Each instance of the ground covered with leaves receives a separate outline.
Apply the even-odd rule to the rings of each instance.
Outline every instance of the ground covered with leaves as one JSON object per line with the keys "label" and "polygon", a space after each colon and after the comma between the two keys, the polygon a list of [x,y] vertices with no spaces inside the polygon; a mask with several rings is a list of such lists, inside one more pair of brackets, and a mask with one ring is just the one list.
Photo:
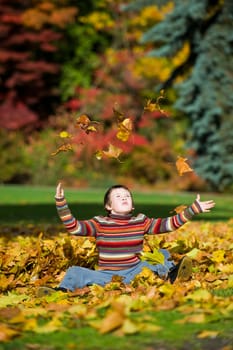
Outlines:
{"label": "ground covered with leaves", "polygon": [[[173,285],[159,278],[146,268],[127,286],[118,276],[114,277],[112,281],[104,287],[96,285],[77,290],[71,293],[56,292],[51,295],[38,298],[36,294],[38,287],[46,285],[54,287],[58,285],[70,265],[77,265],[95,268],[97,254],[94,240],[69,236],[60,226],[48,227],[44,232],[40,232],[38,227],[30,225],[22,227],[1,227],[0,243],[0,291],[0,349],[64,349],[129,349],[133,347],[137,349],[181,349],[213,349],[231,350],[233,342],[232,328],[233,320],[233,219],[226,222],[209,223],[205,222],[191,222],[185,225],[174,233],[146,237],[143,258],[155,263],[159,258],[157,248],[165,248],[169,250],[174,260],[177,261],[186,254],[193,260],[193,277],[187,282],[176,281]],[[48,333],[53,344],[43,345]],[[69,334],[67,341],[64,334]]]}

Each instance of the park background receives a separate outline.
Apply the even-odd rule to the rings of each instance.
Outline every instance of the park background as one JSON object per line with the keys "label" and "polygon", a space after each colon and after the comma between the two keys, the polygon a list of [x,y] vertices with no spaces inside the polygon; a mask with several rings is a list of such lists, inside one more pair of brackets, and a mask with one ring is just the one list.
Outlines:
{"label": "park background", "polygon": [[[113,1],[109,0],[87,1],[60,0],[56,1],[10,1],[0,1],[1,30],[0,145],[0,184],[55,185],[61,178],[67,187],[105,187],[117,181],[133,187],[177,191],[207,191],[232,192],[233,167],[232,64],[232,5],[230,1],[197,1],[193,2],[179,1]],[[133,122],[133,128],[127,143],[116,139],[116,117],[113,110],[116,103],[118,112]],[[87,114],[91,121],[98,122],[101,126],[97,133],[78,129],[75,125],[78,116]],[[108,158],[99,160],[95,153],[108,149],[110,143],[123,149],[120,161],[109,154]],[[185,158],[194,171],[179,177],[175,164],[178,156]],[[60,138],[63,131],[72,136],[72,151],[60,152],[52,156],[61,145],[70,140]]]}
{"label": "park background", "polygon": [[[232,28],[233,4],[230,0],[165,1],[161,0],[32,0],[0,0],[0,194],[0,350],[26,350],[33,349],[48,350],[72,349],[84,350],[155,349],[232,350],[233,288],[233,224],[232,220],[233,158],[232,74],[233,62]],[[44,285],[57,286],[69,266],[76,265],[95,268],[97,256],[94,241],[70,236],[58,218],[54,202],[55,186],[61,180],[72,211],[80,220],[103,212],[103,194],[107,187],[116,183],[128,185],[133,191],[137,210],[149,216],[164,217],[175,214],[194,200],[198,190],[203,200],[213,199],[217,206],[209,213],[199,215],[180,229],[167,235],[146,237],[142,256],[151,262],[158,263],[158,247],[167,247],[176,262],[186,254],[193,260],[193,275],[190,281],[173,285],[144,270],[129,286],[116,279],[104,287],[96,286],[66,294],[58,292],[43,298],[37,298],[37,288]]]}

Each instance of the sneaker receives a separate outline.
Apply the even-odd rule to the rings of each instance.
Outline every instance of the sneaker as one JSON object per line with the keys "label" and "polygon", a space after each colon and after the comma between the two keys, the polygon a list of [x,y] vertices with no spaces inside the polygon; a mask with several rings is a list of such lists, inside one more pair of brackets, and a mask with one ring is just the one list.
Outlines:
{"label": "sneaker", "polygon": [[181,281],[188,281],[190,278],[192,274],[192,260],[186,256],[181,259],[181,261],[173,268],[172,268],[168,274],[168,278],[172,284],[174,283],[176,279],[179,279]]}
{"label": "sneaker", "polygon": [[36,294],[38,296],[36,297],[41,297],[51,295],[55,292],[58,291],[67,292],[67,289],[60,287],[50,288],[52,287],[41,286],[43,287],[39,287]]}

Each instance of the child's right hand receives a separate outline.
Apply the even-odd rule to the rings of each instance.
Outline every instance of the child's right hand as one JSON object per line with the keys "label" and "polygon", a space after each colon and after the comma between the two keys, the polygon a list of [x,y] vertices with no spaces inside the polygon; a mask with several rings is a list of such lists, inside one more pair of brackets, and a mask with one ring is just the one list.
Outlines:
{"label": "child's right hand", "polygon": [[56,191],[55,198],[63,198],[64,196],[64,190],[62,186],[62,183],[58,183],[57,188],[56,186]]}

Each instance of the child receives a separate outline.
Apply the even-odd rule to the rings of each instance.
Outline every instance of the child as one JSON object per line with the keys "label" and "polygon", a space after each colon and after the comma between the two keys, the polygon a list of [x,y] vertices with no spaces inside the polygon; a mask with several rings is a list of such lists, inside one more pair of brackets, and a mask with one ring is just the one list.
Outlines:
{"label": "child", "polygon": [[[176,266],[172,260],[171,262],[169,252],[164,249],[159,250],[164,256],[164,263],[155,265],[140,261],[140,255],[142,251],[144,234],[158,234],[176,230],[192,218],[193,216],[202,212],[208,212],[213,208],[215,204],[212,200],[201,202],[199,193],[193,204],[185,209],[180,213],[170,217],[164,218],[148,218],[145,214],[140,214],[133,216],[134,205],[132,195],[129,189],[122,185],[115,185],[108,189],[104,197],[104,206],[107,212],[107,216],[96,216],[88,220],[77,220],[72,214],[67,204],[61,182],[57,187],[55,196],[57,209],[59,215],[67,230],[72,234],[82,236],[95,237],[99,255],[98,262],[98,270],[93,270],[86,268],[77,266],[73,266],[68,269],[59,287],[54,290],[70,291],[94,284],[104,285],[111,281],[113,275],[117,275],[122,277],[124,283],[130,283],[137,274],[140,273],[143,267],[148,267],[160,277],[173,283],[178,278],[185,281],[190,278],[192,270],[191,260],[185,256]],[[49,294],[55,289],[42,286],[38,292],[39,296]]]}

